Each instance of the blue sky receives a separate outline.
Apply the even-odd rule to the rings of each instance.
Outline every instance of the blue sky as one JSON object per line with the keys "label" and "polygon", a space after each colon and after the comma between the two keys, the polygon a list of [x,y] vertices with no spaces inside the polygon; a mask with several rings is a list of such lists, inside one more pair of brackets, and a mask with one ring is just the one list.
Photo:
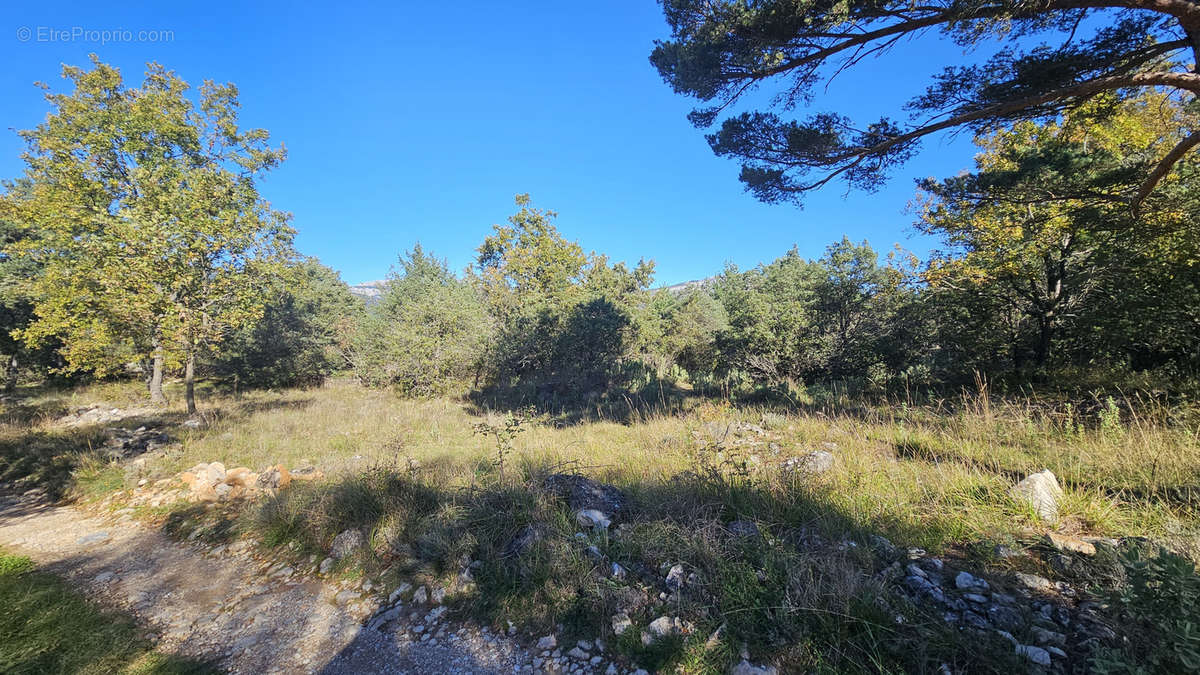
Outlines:
{"label": "blue sky", "polygon": [[[655,259],[658,283],[669,284],[716,274],[728,260],[746,268],[779,256],[794,244],[812,258],[843,234],[886,251],[896,242],[922,256],[936,243],[914,234],[907,209],[917,176],[949,176],[970,166],[974,150],[968,135],[933,140],[878,193],[849,192],[838,183],[809,198],[805,208],[761,204],[742,190],[736,162],[715,157],[700,132],[684,118],[694,103],[672,93],[647,60],[654,40],[668,37],[656,2],[626,0],[610,3],[539,2],[381,3],[141,3],[14,3],[7,7],[0,36],[0,123],[0,177],[19,175],[21,143],[13,130],[35,126],[48,111],[35,80],[63,91],[60,64],[86,64],[90,52],[121,68],[128,81],[139,82],[146,61],[158,60],[196,86],[205,78],[239,85],[245,125],[265,127],[289,149],[289,160],[265,180],[261,190],[276,208],[294,213],[298,249],[336,268],[350,284],[383,277],[400,253],[418,242],[461,269],[492,226],[514,212],[513,195],[530,192],[536,206],[557,210],[563,235],[616,260]],[[943,65],[961,59],[961,49],[931,34],[840,78],[814,103],[813,110],[838,110],[862,121],[895,111]],[[171,31],[170,40],[102,43],[70,33],[75,30]],[[51,41],[49,29],[67,33]]]}

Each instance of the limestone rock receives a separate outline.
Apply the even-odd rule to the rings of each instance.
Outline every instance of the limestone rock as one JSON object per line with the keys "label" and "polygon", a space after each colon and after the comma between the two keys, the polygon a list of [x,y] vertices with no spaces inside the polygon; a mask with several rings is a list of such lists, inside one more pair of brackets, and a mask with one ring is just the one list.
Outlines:
{"label": "limestone rock", "polygon": [[809,474],[818,474],[830,471],[836,465],[836,458],[832,453],[825,451],[816,451],[800,456],[791,458],[783,462],[782,466],[783,470]]}
{"label": "limestone rock", "polygon": [[612,629],[614,634],[619,635],[632,628],[632,622],[630,618],[627,614],[621,613],[612,617],[611,622]]}
{"label": "limestone rock", "polygon": [[257,487],[268,489],[282,489],[288,486],[291,481],[291,476],[289,471],[280,463],[258,474]]}
{"label": "limestone rock", "polygon": [[206,470],[208,482],[213,484],[222,483],[226,477],[226,470],[223,464],[219,462],[213,462],[207,465]]}
{"label": "limestone rock", "polygon": [[690,633],[694,630],[691,624],[682,620],[678,617],[661,616],[649,624],[641,637],[642,643],[647,646],[651,645],[663,638],[676,635],[684,635]]}
{"label": "limestone rock", "polygon": [[1049,523],[1056,523],[1058,519],[1058,502],[1063,493],[1054,474],[1047,469],[1030,475],[1018,483],[1009,490],[1010,496],[1018,502],[1030,506],[1041,519]]}
{"label": "limestone rock", "polygon": [[289,473],[291,480],[306,481],[314,481],[324,478],[324,473],[312,466],[303,467],[292,469]]}
{"label": "limestone rock", "polygon": [[1051,657],[1048,651],[1039,647],[1027,645],[1017,645],[1015,648],[1015,653],[1040,666],[1047,666],[1051,665]]}
{"label": "limestone rock", "polygon": [[958,574],[955,579],[955,584],[958,589],[972,591],[986,591],[989,587],[987,581],[974,576],[967,572],[963,571]]}
{"label": "limestone rock", "polygon": [[1015,575],[1017,582],[1029,590],[1044,592],[1050,591],[1054,589],[1054,584],[1049,580],[1041,576],[1017,572]]}
{"label": "limestone rock", "polygon": [[1045,539],[1048,544],[1056,550],[1075,553],[1087,556],[1093,556],[1096,552],[1096,545],[1078,538],[1051,532],[1046,535]]}
{"label": "limestone rock", "polygon": [[625,495],[616,487],[596,481],[581,475],[571,474],[552,474],[545,479],[544,485],[547,491],[556,497],[567,502],[570,508],[577,511],[596,510],[609,520],[614,520],[624,510],[627,501]]}
{"label": "limestone rock", "polygon": [[611,520],[604,515],[601,511],[594,509],[585,509],[577,512],[575,517],[577,522],[580,526],[601,530],[607,530],[611,524]]}
{"label": "limestone rock", "polygon": [[330,556],[336,560],[341,560],[353,554],[364,545],[365,541],[364,537],[361,531],[356,529],[348,529],[338,534],[334,539],[331,545],[330,552]]}
{"label": "limestone rock", "polygon": [[670,591],[675,592],[681,589],[685,582],[685,572],[683,566],[677,564],[672,567],[666,576],[665,581],[666,586]]}

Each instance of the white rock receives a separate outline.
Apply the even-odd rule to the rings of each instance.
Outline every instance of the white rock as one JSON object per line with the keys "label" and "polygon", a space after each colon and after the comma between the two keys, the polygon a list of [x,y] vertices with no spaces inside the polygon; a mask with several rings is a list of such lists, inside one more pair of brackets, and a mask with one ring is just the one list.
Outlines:
{"label": "white rock", "polygon": [[976,577],[967,572],[963,571],[958,574],[955,579],[956,588],[963,590],[988,590],[989,586],[985,580]]}
{"label": "white rock", "polygon": [[412,585],[407,582],[401,582],[397,588],[391,592],[388,598],[389,603],[395,603],[399,600],[412,589]]}
{"label": "white rock", "polygon": [[787,470],[813,474],[825,473],[832,469],[837,461],[832,453],[825,451],[816,451],[797,457],[791,458],[783,462],[782,467]]}
{"label": "white rock", "polygon": [[642,633],[642,641],[644,645],[651,645],[661,638],[683,632],[682,628],[682,624],[679,618],[673,618],[665,616],[661,616],[653,621],[648,625],[647,630]]}
{"label": "white rock", "polygon": [[677,591],[683,586],[685,577],[684,567],[677,564],[672,567],[666,576],[665,581],[667,588],[672,591]]}
{"label": "white rock", "polygon": [[1058,501],[1064,495],[1054,474],[1047,469],[1030,475],[1018,483],[1009,490],[1010,496],[1020,503],[1030,506],[1041,519],[1049,523],[1055,523],[1058,519]]}
{"label": "white rock", "polygon": [[633,626],[630,617],[626,614],[622,613],[612,617],[611,623],[614,634],[620,635]]}
{"label": "white rock", "polygon": [[330,556],[338,560],[345,558],[351,555],[364,545],[365,540],[361,531],[357,529],[348,529],[338,534],[334,539],[331,545]]}
{"label": "white rock", "polygon": [[226,467],[220,462],[214,462],[207,465],[206,470],[208,481],[213,484],[220,483],[225,480],[226,474]]}
{"label": "white rock", "polygon": [[554,649],[557,645],[556,637],[553,635],[548,635],[539,639],[535,646],[539,650],[547,650]]}
{"label": "white rock", "polygon": [[585,509],[576,512],[576,520],[579,525],[596,529],[605,530],[611,525],[611,520],[603,513],[595,509]]}

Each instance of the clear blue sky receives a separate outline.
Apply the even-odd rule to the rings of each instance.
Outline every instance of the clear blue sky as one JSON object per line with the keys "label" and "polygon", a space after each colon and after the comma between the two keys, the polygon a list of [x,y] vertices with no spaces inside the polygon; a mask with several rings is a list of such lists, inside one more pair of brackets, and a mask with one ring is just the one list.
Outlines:
{"label": "clear blue sky", "polygon": [[[650,0],[609,2],[311,3],[181,3],[156,1],[137,3],[8,3],[0,33],[0,177],[19,175],[21,143],[12,130],[35,126],[48,111],[35,80],[64,91],[60,64],[86,64],[90,52],[121,68],[128,81],[139,82],[146,61],[157,60],[196,86],[205,78],[236,83],[240,88],[244,124],[265,127],[290,150],[287,163],[267,178],[261,190],[276,208],[293,212],[298,248],[340,271],[350,284],[383,277],[399,253],[418,242],[461,269],[492,226],[513,212],[513,195],[530,192],[536,205],[557,210],[563,235],[616,260],[655,259],[658,284],[708,277],[730,260],[745,268],[777,257],[794,244],[812,258],[844,234],[884,252],[897,242],[923,256],[934,242],[914,236],[906,206],[915,194],[914,177],[951,175],[969,166],[974,152],[968,136],[933,140],[877,194],[849,193],[838,183],[811,197],[804,209],[759,203],[742,189],[736,162],[714,157],[700,132],[684,118],[694,103],[672,93],[647,60],[654,39],[668,36],[658,5]],[[961,57],[961,49],[932,34],[837,80],[813,108],[843,111],[860,121],[898,110],[899,104],[922,89],[932,72]],[[100,42],[70,35],[74,28],[172,31],[170,41]],[[67,39],[49,40],[48,28],[67,32]]]}

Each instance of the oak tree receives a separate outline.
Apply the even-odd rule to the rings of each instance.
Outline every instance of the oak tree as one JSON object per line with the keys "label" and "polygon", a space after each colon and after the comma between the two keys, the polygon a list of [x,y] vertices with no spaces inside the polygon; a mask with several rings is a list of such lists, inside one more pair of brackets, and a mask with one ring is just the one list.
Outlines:
{"label": "oak tree", "polygon": [[141,86],[127,87],[119,71],[93,57],[91,70],[66,65],[62,73],[72,86],[70,93],[46,93],[51,112],[37,128],[20,132],[27,145],[24,157],[29,194],[0,201],[0,215],[32,232],[13,253],[34,259],[44,270],[35,283],[36,319],[21,335],[30,344],[61,337],[67,368],[107,372],[137,360],[152,361],[151,400],[163,402],[162,375],[168,363],[185,368],[187,408],[194,413],[194,369],[198,353],[215,348],[228,334],[258,317],[264,304],[263,289],[289,255],[292,234],[287,215],[273,210],[258,194],[257,179],[284,159],[285,149],[271,147],[266,130],[239,128],[236,86],[205,81],[194,101],[187,83],[158,64],[150,63]]}

